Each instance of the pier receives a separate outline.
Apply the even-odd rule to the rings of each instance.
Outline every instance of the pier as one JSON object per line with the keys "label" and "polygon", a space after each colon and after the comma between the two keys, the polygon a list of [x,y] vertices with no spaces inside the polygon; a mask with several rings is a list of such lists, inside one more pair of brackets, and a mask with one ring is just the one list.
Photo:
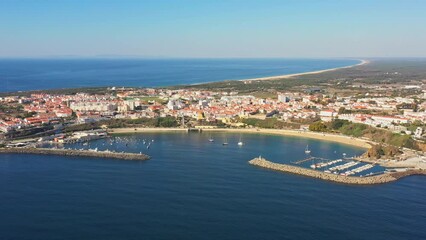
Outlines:
{"label": "pier", "polygon": [[325,162],[323,162],[311,165],[311,168],[315,169],[317,168],[321,168],[331,165],[344,161],[342,159],[338,159],[336,160]]}
{"label": "pier", "polygon": [[140,153],[126,153],[122,152],[100,151],[80,150],[64,149],[42,148],[0,148],[0,153],[25,154],[32,154],[49,155],[72,156],[91,157],[116,159],[125,160],[146,160],[150,159],[150,156]]}
{"label": "pier", "polygon": [[359,173],[363,171],[367,170],[374,167],[375,166],[371,164],[367,164],[362,166],[347,172],[345,172],[345,174],[350,175],[355,175],[353,174]]}
{"label": "pier", "polygon": [[334,170],[340,171],[353,167],[359,164],[359,162],[353,161],[346,163],[345,164],[330,168],[329,170],[332,171],[336,171]]}
{"label": "pier", "polygon": [[362,185],[381,184],[390,182],[398,180],[400,178],[411,175],[426,175],[426,170],[408,170],[404,172],[392,173],[385,173],[378,175],[374,175],[365,177],[347,176],[333,174],[301,167],[284,164],[274,163],[260,157],[249,160],[249,164],[268,169],[310,177],[334,182],[347,184],[358,185]]}
{"label": "pier", "polygon": [[315,160],[330,161],[332,160],[324,158],[311,156],[309,157],[308,157],[304,159],[292,162],[292,163],[296,164],[300,164],[308,161]]}

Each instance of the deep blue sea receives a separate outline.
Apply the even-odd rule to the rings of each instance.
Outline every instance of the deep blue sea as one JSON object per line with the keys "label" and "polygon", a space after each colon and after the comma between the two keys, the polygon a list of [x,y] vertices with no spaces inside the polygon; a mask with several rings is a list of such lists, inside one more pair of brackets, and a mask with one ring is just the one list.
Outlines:
{"label": "deep blue sea", "polygon": [[228,80],[233,80],[264,77],[321,70],[358,64],[360,60],[340,59],[0,59],[0,79],[1,85],[0,92],[85,87],[112,86],[152,87],[199,83]]}
{"label": "deep blue sea", "polygon": [[[207,141],[211,134],[187,133],[180,132],[119,135],[111,139],[92,142],[88,147],[121,151],[144,152],[152,156],[151,160],[141,162],[106,159],[29,155],[0,155],[0,239],[182,239],[410,239],[426,239],[426,191],[425,176],[411,176],[389,184],[369,186],[350,186],[258,168],[247,163],[251,158],[261,155],[274,162],[291,162],[305,157],[304,150],[308,143],[314,156],[334,159],[339,158],[345,153],[350,156],[362,153],[362,149],[335,143],[301,138],[254,134],[236,134],[214,133],[215,143]],[[143,139],[154,141],[148,150],[143,143]],[[246,145],[236,146],[240,136]],[[66,147],[79,148],[85,147],[76,143]],[[228,147],[220,144],[226,139],[229,143]]]}

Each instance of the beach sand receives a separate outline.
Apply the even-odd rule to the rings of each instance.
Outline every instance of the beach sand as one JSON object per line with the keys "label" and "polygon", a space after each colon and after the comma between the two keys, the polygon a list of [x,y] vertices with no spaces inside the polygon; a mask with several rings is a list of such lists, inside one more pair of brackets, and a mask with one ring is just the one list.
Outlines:
{"label": "beach sand", "polygon": [[241,81],[261,81],[274,80],[285,79],[293,77],[307,75],[316,74],[333,71],[341,69],[352,68],[352,67],[364,65],[369,63],[369,61],[367,60],[361,60],[361,62],[357,64],[343,67],[334,68],[321,70],[308,72],[299,73],[282,75],[277,76],[265,77],[249,79],[238,80]]}
{"label": "beach sand", "polygon": [[[217,128],[215,129],[202,129],[203,132],[218,132],[241,133],[264,134],[269,134],[287,136],[292,136],[305,138],[316,139],[326,141],[336,142],[348,145],[369,149],[372,145],[367,141],[362,139],[345,136],[336,134],[318,133],[306,131],[291,130],[273,129],[225,129]],[[163,132],[184,131],[188,130],[185,128],[117,128],[108,130],[112,134],[132,133],[155,132]]]}

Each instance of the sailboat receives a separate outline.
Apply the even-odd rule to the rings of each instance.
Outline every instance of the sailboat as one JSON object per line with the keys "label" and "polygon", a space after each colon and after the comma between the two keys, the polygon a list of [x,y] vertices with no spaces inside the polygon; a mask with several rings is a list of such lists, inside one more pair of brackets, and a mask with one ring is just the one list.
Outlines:
{"label": "sailboat", "polygon": [[310,154],[311,153],[311,149],[310,151],[308,145],[307,144],[305,151],[306,154]]}
{"label": "sailboat", "polygon": [[211,136],[210,134],[209,141],[210,142],[214,142],[214,140]]}
{"label": "sailboat", "polygon": [[244,144],[241,139],[241,136],[238,143],[239,146],[242,146]]}
{"label": "sailboat", "polygon": [[225,139],[225,140],[222,145],[228,145],[228,142],[226,138]]}

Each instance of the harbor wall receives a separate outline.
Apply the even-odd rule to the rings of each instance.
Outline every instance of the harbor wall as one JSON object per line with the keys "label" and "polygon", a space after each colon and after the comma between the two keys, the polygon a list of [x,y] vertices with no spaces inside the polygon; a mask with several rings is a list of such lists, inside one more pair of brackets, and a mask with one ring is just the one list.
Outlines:
{"label": "harbor wall", "polygon": [[25,154],[33,154],[50,155],[73,156],[91,157],[104,158],[108,158],[124,160],[147,160],[151,158],[147,155],[143,154],[131,153],[109,152],[103,151],[76,150],[68,149],[63,149],[41,148],[0,148],[0,153]]}
{"label": "harbor wall", "polygon": [[408,170],[402,173],[384,173],[384,174],[365,177],[345,176],[328,173],[290,165],[286,164],[273,163],[263,158],[255,158],[251,160],[250,159],[249,164],[269,169],[290,173],[301,175],[333,182],[348,184],[360,185],[381,184],[390,182],[395,181],[400,178],[412,175],[424,175],[426,174],[425,170]]}

